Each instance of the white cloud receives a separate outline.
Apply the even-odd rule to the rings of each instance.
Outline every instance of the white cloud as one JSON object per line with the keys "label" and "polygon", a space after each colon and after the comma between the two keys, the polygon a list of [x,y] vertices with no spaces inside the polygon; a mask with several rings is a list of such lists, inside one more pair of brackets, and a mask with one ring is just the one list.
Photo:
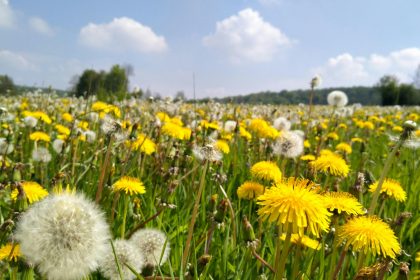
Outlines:
{"label": "white cloud", "polygon": [[24,56],[20,54],[7,50],[0,50],[0,66],[1,64],[0,70],[12,69],[15,70],[31,70],[35,69],[35,66]]}
{"label": "white cloud", "polygon": [[13,11],[9,5],[8,1],[6,0],[0,0],[0,28],[11,28],[14,26],[15,20],[15,16]]}
{"label": "white cloud", "polygon": [[156,53],[165,51],[168,48],[164,37],[156,35],[151,28],[140,23],[132,19],[125,17],[117,18],[108,23],[102,24],[89,23],[80,30],[79,39],[82,44],[94,49],[100,49],[110,51],[131,51],[143,53]]}
{"label": "white cloud", "polygon": [[408,48],[399,50],[384,55],[373,53],[367,57],[355,57],[348,53],[345,53],[329,59],[325,65],[314,69],[313,73],[318,73],[323,77],[324,87],[335,86],[366,85],[371,85],[375,83],[384,75],[395,75],[403,82],[410,82],[416,69],[420,64],[420,48]]}
{"label": "white cloud", "polygon": [[37,17],[31,17],[28,22],[30,27],[30,28],[39,33],[45,35],[50,36],[54,35],[54,33],[53,29],[49,26],[47,22],[41,18]]}
{"label": "white cloud", "polygon": [[271,60],[281,47],[291,45],[291,40],[277,28],[273,26],[262,18],[258,12],[249,8],[241,11],[236,15],[231,16],[223,20],[216,23],[216,29],[214,33],[203,38],[203,45],[214,48],[226,53],[233,62],[240,62],[245,60],[255,62],[262,62]]}

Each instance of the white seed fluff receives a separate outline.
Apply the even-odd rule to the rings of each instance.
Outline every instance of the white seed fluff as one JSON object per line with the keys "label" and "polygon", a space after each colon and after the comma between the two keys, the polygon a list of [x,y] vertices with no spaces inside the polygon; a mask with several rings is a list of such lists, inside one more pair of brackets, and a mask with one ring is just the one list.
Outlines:
{"label": "white seed fluff", "polygon": [[136,278],[135,274],[124,264],[130,265],[136,272],[141,273],[144,266],[144,256],[140,251],[135,249],[132,243],[126,240],[114,240],[115,255],[113,251],[111,244],[109,244],[107,253],[105,255],[103,260],[100,265],[100,270],[103,275],[104,276],[111,280],[119,280],[120,277],[117,265],[115,259],[116,255],[122,272],[123,279],[130,280]]}
{"label": "white seed fluff", "polygon": [[130,239],[134,247],[142,252],[145,258],[145,264],[148,266],[157,266],[167,261],[170,251],[170,246],[169,241],[166,241],[167,237],[162,231],[155,229],[142,229],[133,234],[133,235]]}
{"label": "white seed fluff", "polygon": [[294,132],[288,131],[284,131],[276,141],[274,145],[273,146],[273,153],[280,155],[282,155],[288,158],[294,158],[302,154],[304,149],[304,143],[303,138],[296,133]]}
{"label": "white seed fluff", "polygon": [[337,107],[345,107],[348,102],[348,98],[346,94],[344,92],[335,90],[329,93],[327,97],[327,101],[329,105]]}
{"label": "white seed fluff", "polygon": [[34,149],[32,153],[32,159],[36,162],[42,162],[47,163],[52,160],[50,159],[52,158],[50,153],[47,148],[39,147],[38,148],[34,148]]}
{"label": "white seed fluff", "polygon": [[50,279],[72,280],[81,279],[97,268],[109,245],[110,233],[103,214],[94,203],[86,199],[83,195],[62,193],[58,195],[52,195],[41,201],[32,205],[19,219],[15,236],[20,244],[21,252],[29,262],[37,266],[40,273]]}
{"label": "white seed fluff", "polygon": [[277,129],[278,130],[284,130],[286,131],[290,129],[291,125],[291,124],[287,119],[283,117],[278,117],[280,118],[275,119],[273,123],[273,127]]}

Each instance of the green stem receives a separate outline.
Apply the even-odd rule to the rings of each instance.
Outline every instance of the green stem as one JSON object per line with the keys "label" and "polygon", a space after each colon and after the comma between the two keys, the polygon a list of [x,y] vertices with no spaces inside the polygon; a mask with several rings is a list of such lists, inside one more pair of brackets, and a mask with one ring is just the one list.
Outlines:
{"label": "green stem", "polygon": [[297,247],[293,262],[292,277],[291,279],[293,280],[298,279],[299,271],[300,262],[302,250],[302,246],[300,243]]}
{"label": "green stem", "polygon": [[[283,247],[282,246],[281,254],[279,259],[278,268],[276,271],[276,280],[281,280],[283,279],[283,275],[285,271],[285,267],[288,254],[291,243],[292,228],[291,224],[289,224],[287,229],[286,236]],[[280,243],[279,241],[278,246]],[[280,240],[280,235],[279,238]],[[276,258],[277,260],[277,255]]]}
{"label": "green stem", "polygon": [[123,208],[124,206],[123,215],[123,219],[121,227],[121,228],[120,236],[123,240],[125,237],[126,219],[128,210],[129,201],[129,197],[130,196],[126,195],[124,197],[124,202]]}

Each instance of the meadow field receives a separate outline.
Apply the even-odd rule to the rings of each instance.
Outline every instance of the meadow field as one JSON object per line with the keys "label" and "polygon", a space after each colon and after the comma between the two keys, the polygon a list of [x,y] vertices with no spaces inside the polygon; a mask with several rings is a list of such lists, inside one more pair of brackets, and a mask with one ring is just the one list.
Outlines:
{"label": "meadow field", "polygon": [[87,99],[65,98],[34,91],[18,97],[0,97],[0,279],[327,279],[414,279],[420,276],[420,179],[420,130],[416,127],[420,117],[420,107],[363,107],[357,104],[347,105],[346,97],[337,93],[329,97],[329,106],[286,106],[175,102],[169,99],[159,100],[129,99],[111,104],[99,101],[92,97]]}

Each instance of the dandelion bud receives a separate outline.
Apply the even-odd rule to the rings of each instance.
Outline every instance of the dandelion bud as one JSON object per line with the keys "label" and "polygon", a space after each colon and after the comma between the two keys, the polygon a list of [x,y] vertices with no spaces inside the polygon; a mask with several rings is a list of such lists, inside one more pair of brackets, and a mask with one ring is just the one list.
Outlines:
{"label": "dandelion bud", "polygon": [[218,207],[217,212],[215,216],[215,221],[220,224],[221,222],[222,224],[226,215],[229,204],[230,203],[226,200],[228,199],[224,199],[219,203]]}
{"label": "dandelion bud", "polygon": [[319,86],[320,86],[321,82],[321,77],[319,75],[315,75],[317,76],[313,77],[310,83],[311,88],[313,89]]}
{"label": "dandelion bud", "polygon": [[212,256],[208,254],[203,254],[197,261],[197,271],[199,276],[202,272],[203,272],[205,268],[210,262],[212,258]]}
{"label": "dandelion bud", "polygon": [[410,273],[409,264],[406,262],[401,262],[399,268],[399,274],[398,279],[409,279],[409,271]]}
{"label": "dandelion bud", "polygon": [[255,234],[252,226],[248,220],[246,216],[243,217],[243,222],[245,237],[245,241],[250,242],[252,242],[256,240]]}
{"label": "dandelion bud", "polygon": [[396,226],[400,226],[408,219],[412,217],[412,213],[410,212],[403,212],[393,221],[393,225]]}

